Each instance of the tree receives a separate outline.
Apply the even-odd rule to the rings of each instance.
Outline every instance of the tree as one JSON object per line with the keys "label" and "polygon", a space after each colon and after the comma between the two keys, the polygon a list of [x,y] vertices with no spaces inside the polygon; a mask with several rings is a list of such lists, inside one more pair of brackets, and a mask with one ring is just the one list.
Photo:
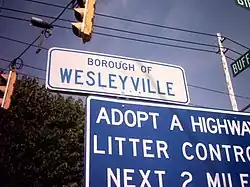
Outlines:
{"label": "tree", "polygon": [[76,101],[71,98],[65,98],[58,94],[53,94],[46,90],[44,85],[40,86],[37,79],[23,78],[17,81],[15,91],[12,100],[12,104],[9,110],[1,113],[0,120],[0,186],[47,186],[69,186],[74,183],[77,186],[82,186],[83,181],[83,147],[84,115],[83,102],[80,100]]}

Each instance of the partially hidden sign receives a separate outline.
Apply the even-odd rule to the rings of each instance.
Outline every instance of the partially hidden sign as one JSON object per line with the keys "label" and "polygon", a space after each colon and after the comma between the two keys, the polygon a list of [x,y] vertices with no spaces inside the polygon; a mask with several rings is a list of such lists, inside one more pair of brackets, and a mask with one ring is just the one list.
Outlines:
{"label": "partially hidden sign", "polygon": [[185,104],[189,103],[189,97],[186,79],[184,70],[178,66],[162,63],[142,60],[104,54],[66,49],[56,48],[51,48],[48,54],[48,58],[46,82],[46,87],[51,90],[60,91],[81,93],[102,95],[140,99]]}
{"label": "partially hidden sign", "polygon": [[[250,50],[249,50],[234,62],[231,64],[231,68],[233,76],[234,77],[235,77],[239,74],[242,73],[242,72],[250,67]],[[250,3],[250,0],[249,1]]]}
{"label": "partially hidden sign", "polygon": [[99,186],[108,187],[246,187],[250,186],[250,114],[237,112],[198,108],[183,106],[154,104],[143,102],[138,102],[96,97],[89,97],[87,100],[87,113],[85,163],[85,187],[95,187]]}
{"label": "partially hidden sign", "polygon": [[240,6],[249,10],[250,10],[250,0],[235,0],[236,4]]}

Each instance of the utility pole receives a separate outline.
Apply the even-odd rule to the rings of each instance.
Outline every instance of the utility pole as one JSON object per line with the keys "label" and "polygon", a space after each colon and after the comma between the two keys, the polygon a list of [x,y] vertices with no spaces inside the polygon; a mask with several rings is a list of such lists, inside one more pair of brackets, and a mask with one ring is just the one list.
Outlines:
{"label": "utility pole", "polygon": [[234,92],[232,84],[230,75],[228,67],[228,65],[224,51],[224,47],[222,43],[223,41],[223,37],[222,39],[221,33],[217,33],[219,48],[220,53],[221,55],[221,59],[223,67],[224,72],[225,74],[227,86],[228,90],[231,103],[232,107],[232,108],[234,111],[238,111],[238,108]]}

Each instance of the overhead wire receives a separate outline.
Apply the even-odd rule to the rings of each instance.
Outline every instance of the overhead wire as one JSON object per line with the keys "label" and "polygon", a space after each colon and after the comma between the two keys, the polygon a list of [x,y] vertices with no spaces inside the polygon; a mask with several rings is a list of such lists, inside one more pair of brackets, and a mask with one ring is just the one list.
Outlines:
{"label": "overhead wire", "polygon": [[[165,37],[154,35],[142,33],[126,30],[125,30],[103,26],[95,24],[94,23],[94,27],[104,29],[120,32],[137,35],[149,37],[154,38],[167,40],[172,41],[185,43],[190,44],[199,45],[209,47],[213,47],[217,48],[219,46],[210,44],[204,43],[191,41],[185,40],[177,39],[166,37]],[[55,17],[42,14],[40,14],[32,12],[25,11],[13,9],[11,8],[4,8],[4,10],[5,10],[22,13],[24,14],[33,15],[39,16],[52,19],[55,19]],[[72,22],[74,22],[75,21],[67,19],[59,18],[58,19],[59,21]]]}
{"label": "overhead wire", "polygon": [[250,48],[234,40],[229,37],[224,36],[225,38],[233,43],[238,45],[244,48],[249,50]]}
{"label": "overhead wire", "polygon": [[[151,26],[162,28],[173,30],[185,32],[196,34],[198,34],[208,36],[217,37],[217,35],[209,33],[195,31],[193,30],[184,29],[180,28],[167,26],[163,25],[155,24],[132,19],[123,18],[115,16],[113,16],[101,13],[95,13],[95,15],[109,18],[119,20],[126,21],[134,23],[146,25]],[[22,0],[24,1],[31,2],[39,4],[48,5],[46,6],[51,6],[59,8],[64,8],[60,5],[49,3],[47,3],[35,0]],[[70,8],[68,9],[73,9],[71,8]]]}
{"label": "overhead wire", "polygon": [[2,9],[4,6],[5,0],[2,0],[2,2],[0,6],[0,14],[2,10]]}
{"label": "overhead wire", "polygon": [[[204,90],[213,92],[226,95],[230,95],[229,93],[217,90],[204,87],[191,84],[188,84],[188,86],[195,88]],[[38,70],[45,71],[47,70],[40,68],[33,66],[25,64],[24,65],[24,66]],[[29,45],[28,43],[13,39],[9,40],[15,42],[20,43],[25,45]],[[250,97],[246,97],[238,95],[235,95],[235,97],[246,99],[250,100]],[[0,58],[0,62],[2,59],[2,61],[11,62],[10,60],[5,60],[7,59]],[[8,39],[10,38],[0,36],[0,38]],[[48,48],[43,48],[46,50],[48,50]],[[35,45],[32,46],[36,47]]]}
{"label": "overhead wire", "polygon": [[[0,34],[0,38],[3,39],[11,41],[22,44],[29,45],[31,44],[29,43],[15,39],[4,36],[1,36]],[[40,47],[43,49],[48,50],[48,48],[44,47]],[[36,47],[37,47],[37,46],[33,44],[30,46]]]}
{"label": "overhead wire", "polygon": [[235,59],[228,56],[229,55],[224,55],[227,56],[225,57],[233,61],[235,61]]}
{"label": "overhead wire", "polygon": [[[99,32],[93,31],[94,34],[99,35],[111,37],[116,38],[128,40],[132,41],[141,42],[145,43],[158,45],[170,47],[180,48],[190,50],[205,52],[214,53],[215,55],[216,51],[205,49],[196,48],[192,47],[183,46],[179,45],[169,44],[159,42],[155,42],[151,41],[138,39],[134,38],[132,38],[121,36],[114,35],[110,34],[106,34]],[[17,20],[22,21],[30,22],[26,19],[21,19],[14,17],[10,16],[0,15],[0,17],[3,17]],[[64,26],[53,24],[54,27],[62,28],[71,30],[73,28],[65,26]]]}
{"label": "overhead wire", "polygon": [[[44,71],[45,73],[46,69],[45,69],[34,66],[26,64],[23,64],[24,67],[26,67],[37,70],[42,71]],[[0,58],[0,61],[7,62],[11,62],[11,60],[8,60],[4,58]]]}
{"label": "overhead wire", "polygon": [[[40,38],[40,35],[37,35],[39,36],[34,39],[36,40],[32,40],[34,41],[30,43],[19,56],[12,61],[8,66],[8,67],[6,67],[4,71],[10,66],[13,62],[15,62],[16,59],[21,59],[22,56],[28,51],[30,47],[32,47],[35,42]],[[54,24],[67,9],[71,4],[74,0],[71,0],[64,8],[61,12],[50,24],[50,25]]]}
{"label": "overhead wire", "polygon": [[[210,52],[217,53],[214,51],[208,50],[204,50],[196,48],[191,48],[182,46],[170,45],[157,42],[153,42],[141,40],[119,36],[112,35],[95,32],[95,34],[96,34],[113,37],[117,37],[119,38],[132,40],[137,41],[144,42],[161,45],[165,45],[173,47],[178,47],[187,49],[191,49],[196,50]],[[216,90],[206,88],[198,86],[192,85],[189,84],[189,86],[201,89],[204,89],[208,91],[211,91],[223,94],[229,95],[229,93]],[[10,16],[0,15],[2,17],[3,17],[20,20],[21,21],[30,21],[22,18],[10,17],[12,16]],[[70,29],[72,28],[68,27],[57,25],[53,25],[56,27],[68,29]],[[65,21],[71,21],[69,20],[59,18],[62,14],[62,13],[55,19]],[[13,41],[21,43],[28,45],[28,43],[12,39],[10,40]],[[250,98],[242,96],[235,96],[238,97],[246,99],[250,99]],[[54,17],[43,15],[38,15],[41,16],[47,17],[51,18],[55,18]],[[33,14],[33,13],[26,12],[26,13]],[[45,69],[42,69],[42,71],[45,71]],[[31,46],[36,46],[32,44]],[[47,50],[49,49],[45,48],[43,48]],[[21,12],[25,12],[23,11],[18,11]],[[198,45],[201,44],[200,42]],[[7,7],[6,9],[8,9]],[[4,38],[3,36],[2,38]],[[213,47],[215,47],[214,45]],[[32,66],[31,68],[33,68]],[[6,37],[5,38],[6,40]]]}
{"label": "overhead wire", "polygon": [[[137,35],[150,37],[153,38],[162,39],[172,41],[185,43],[190,44],[199,45],[208,47],[212,47],[217,48],[218,46],[216,45],[204,43],[191,41],[185,40],[176,39],[172,38],[159,36],[148,34],[131,31],[114,28],[109,27],[105,26],[102,26],[94,24],[95,27],[109,30],[121,32],[131,34]],[[37,13],[25,11],[13,9],[11,8],[3,8],[4,10],[17,12],[30,15],[34,15],[52,19],[56,19],[60,21],[70,22],[74,22],[75,21],[67,19],[59,18],[55,18],[55,17]],[[226,48],[229,50],[239,55],[243,55],[242,54],[230,48]],[[15,17],[2,15],[2,17],[10,18],[11,19],[15,19]],[[20,20],[25,21],[29,21],[29,20],[18,18]],[[235,60],[234,58],[228,57],[231,60]],[[63,27],[61,28],[65,28],[67,27]],[[59,27],[61,26],[56,26]],[[100,35],[99,32],[98,34]]]}
{"label": "overhead wire", "polygon": [[[156,24],[145,22],[137,20],[130,19],[117,17],[118,16],[113,16],[101,13],[94,13],[98,16],[106,17],[108,18],[125,21],[135,23],[140,24],[157,27],[174,30],[179,31],[187,32],[195,34],[198,34],[206,36],[217,37],[217,35],[209,33],[201,32],[185,29],[173,27]],[[63,6],[55,4],[43,2],[35,0],[22,0],[25,1],[34,3],[59,8],[63,8]],[[227,39],[233,43],[238,45],[246,49],[250,49],[250,48],[234,40],[229,37],[223,36],[223,37]],[[71,9],[73,8],[69,8],[67,9]]]}

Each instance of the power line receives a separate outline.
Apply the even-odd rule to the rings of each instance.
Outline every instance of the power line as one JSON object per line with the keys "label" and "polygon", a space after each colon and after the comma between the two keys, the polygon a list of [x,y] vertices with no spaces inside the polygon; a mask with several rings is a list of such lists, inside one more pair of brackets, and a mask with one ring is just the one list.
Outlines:
{"label": "power line", "polygon": [[[94,31],[93,33],[99,35],[111,37],[115,38],[124,39],[132,41],[141,42],[150,44],[154,44],[163,46],[179,48],[184,49],[198,51],[203,52],[207,52],[216,54],[216,52],[212,50],[203,49],[191,47],[183,46],[179,45],[169,44],[158,42],[154,42],[146,40],[144,40],[133,38],[126,37],[109,34],[106,34]],[[17,20],[21,21],[25,21],[29,22],[29,20],[23,19],[21,17],[21,19],[14,17],[10,16],[0,15],[0,17],[3,17]],[[73,28],[65,26],[57,25],[53,24],[55,25],[52,26],[60,28],[67,29],[71,30]]]}
{"label": "power line", "polygon": [[[187,85],[194,88],[195,88],[204,90],[213,92],[222,94],[227,95],[229,95],[229,93],[221,91],[220,91],[213,89],[203,87],[195,85],[189,84]],[[47,70],[40,68],[37,67],[24,64],[24,66],[38,70],[45,71]],[[29,45],[28,43],[19,41],[14,39],[11,39],[11,41],[21,43],[25,45]],[[238,95],[235,95],[235,97],[246,99],[250,100],[250,97],[246,97]],[[11,62],[11,61],[1,58],[0,59],[0,60],[5,61]],[[46,50],[48,50],[48,48],[43,48]],[[1,35],[0,37],[1,39]],[[5,36],[4,38],[6,38]],[[35,46],[34,44],[33,46]]]}
{"label": "power line", "polygon": [[[137,35],[150,37],[154,38],[163,39],[171,41],[180,42],[190,44],[199,45],[209,47],[215,47],[217,48],[219,46],[205,43],[196,42],[185,40],[176,39],[165,37],[153,35],[142,33],[135,32],[131,31],[114,28],[112,28],[104,26],[100,26],[95,24],[94,26],[97,28],[99,28],[116,31],[126,33],[133,34]],[[34,15],[43,17],[52,19],[56,19],[55,17],[42,14],[35,13],[26,11],[19,10],[8,8],[2,8],[5,10],[17,12],[30,15]],[[68,22],[74,22],[73,20],[65,19],[61,18],[57,18],[58,20]],[[227,49],[237,54],[242,55],[242,54],[232,49],[228,48]],[[7,16],[3,15],[3,17],[14,19],[15,19],[15,17]],[[20,18],[17,18],[23,21],[28,21],[28,20]],[[232,58],[227,56],[227,58],[231,59],[231,60],[235,61],[236,60]],[[63,28],[65,28],[64,26]]]}
{"label": "power line", "polygon": [[[36,37],[34,41],[28,45],[22,53],[16,58],[13,60],[18,59],[20,59],[22,56],[23,55],[28,51],[30,47],[32,47],[35,42],[40,38],[40,35],[37,36],[39,37]],[[60,17],[67,9],[71,4],[74,0],[71,0],[65,8],[64,6],[64,8],[61,12],[50,24],[51,25],[55,23]],[[5,70],[9,67],[12,62],[11,62],[7,68]]]}
{"label": "power line", "polygon": [[[155,24],[150,23],[137,20],[135,20],[124,18],[113,16],[101,13],[94,13],[97,15],[103,17],[105,17],[118,20],[126,21],[145,25],[158,27],[168,29],[179,31],[187,32],[195,34],[205,35],[206,36],[217,37],[217,35],[209,33],[195,31],[186,29],[178,28],[167,26]],[[42,4],[48,6],[59,8],[63,8],[63,6],[55,4],[42,2],[41,1],[33,0],[22,0],[25,1],[30,2],[38,4]],[[248,49],[250,48],[234,40],[229,37],[227,37],[223,36],[227,39],[235,44],[236,44],[240,46],[246,48],[244,49]],[[67,9],[71,9],[73,8],[69,8]]]}
{"label": "power line", "polygon": [[[95,32],[95,34],[103,35],[105,36],[116,37],[124,39],[128,39],[130,40],[144,42],[149,43],[162,45],[173,46],[173,45],[165,44],[161,43],[153,42],[143,40],[133,39],[135,38],[130,38],[119,36],[112,35],[100,33]],[[193,85],[189,85],[189,86],[205,90],[223,94],[228,95],[230,95],[226,92],[224,92],[216,90],[206,88],[198,86]],[[2,16],[4,17],[10,18],[13,19],[17,19],[23,21],[28,21],[30,20],[21,19],[14,17],[6,16]],[[21,41],[20,41],[12,39],[10,40],[13,41],[28,45],[29,44]],[[71,29],[70,27],[55,25],[55,26],[60,28]],[[250,99],[250,98],[242,96],[235,96],[238,97],[246,99]],[[181,46],[177,46],[182,48],[195,49],[193,48],[192,48]],[[199,51],[203,51],[205,50],[199,49],[198,49]],[[214,51],[209,51],[207,52],[211,52],[215,53]],[[49,49],[45,48],[43,49],[47,50]],[[174,47],[178,47],[176,46],[174,44]],[[6,37],[2,37],[5,38],[6,40]],[[195,48],[196,51],[197,49]],[[206,49],[205,51],[207,51]],[[1,16],[3,15],[0,15]]]}
{"label": "power line", "polygon": [[[30,75],[17,71],[17,75],[18,74],[25,76],[39,79],[45,81],[46,79],[39,77]],[[4,71],[4,69],[2,68],[0,68],[1,71]]]}
{"label": "power line", "polygon": [[226,55],[225,54],[226,58],[227,58],[233,61],[235,61],[235,59],[230,57]]}
{"label": "power line", "polygon": [[[230,95],[228,92],[221,91],[213,89],[203,87],[195,85],[189,84],[187,85],[194,88],[195,88],[209,91],[219,93],[219,94]],[[236,97],[244,99],[250,100],[250,97],[247,97],[239,95],[233,95]]]}
{"label": "power line", "polygon": [[[25,67],[26,67],[38,70],[43,71],[47,71],[45,70],[47,69],[39,68],[35,66],[24,64],[22,65]],[[3,59],[5,58],[0,58],[0,61],[9,62],[11,62],[11,60]],[[18,64],[18,63],[17,62],[17,64]]]}
{"label": "power line", "polygon": [[237,51],[236,51],[232,49],[228,48],[228,50],[237,54],[241,56],[242,54]]}
{"label": "power line", "polygon": [[[3,39],[14,42],[26,45],[30,45],[30,43],[29,43],[15,39],[3,36],[0,35],[0,38]],[[42,49],[47,50],[48,50],[48,48],[42,47],[41,46]],[[30,46],[36,47],[37,47],[37,46],[33,44]]]}
{"label": "power line", "polygon": [[235,44],[236,44],[244,48],[249,50],[250,48],[232,39],[228,37],[225,37],[226,39],[234,43]]}
{"label": "power line", "polygon": [[4,6],[5,0],[2,0],[2,2],[0,6],[0,14],[2,10],[2,9]]}
{"label": "power line", "polygon": [[[118,17],[105,14],[101,13],[95,13],[95,15],[96,15],[113,19],[125,21],[134,23],[146,25],[151,26],[167,29],[179,31],[186,32],[194,34],[197,34],[206,36],[217,37],[217,35],[208,33],[195,31],[186,29],[179,28],[167,26],[163,25],[155,24],[147,22],[145,22],[137,20],[130,19]],[[39,4],[48,5],[46,6],[51,6],[59,8],[64,8],[60,5],[55,4],[40,2],[41,1],[31,0],[22,0],[24,1],[31,2]],[[67,8],[70,9],[72,8]]]}
{"label": "power line", "polygon": [[243,112],[250,108],[250,104],[249,104],[242,109],[239,111]]}
{"label": "power line", "polygon": [[[217,48],[219,46],[215,45],[209,44],[204,43],[196,42],[185,40],[177,39],[166,37],[165,37],[154,35],[142,33],[131,31],[114,28],[106,27],[107,26],[102,26],[94,24],[94,25],[96,28],[100,28],[109,30],[121,32],[131,34],[139,35],[141,36],[145,36],[153,38],[162,39],[172,41],[185,43],[190,44],[199,45],[209,47],[213,47]],[[31,12],[19,10],[17,10],[9,8],[2,8],[5,10],[22,13],[24,14],[33,15],[44,17],[47,18],[54,19],[56,18],[52,16],[48,16],[43,14],[39,14]],[[57,20],[68,22],[75,22],[72,20],[66,19],[62,19],[60,18]]]}

